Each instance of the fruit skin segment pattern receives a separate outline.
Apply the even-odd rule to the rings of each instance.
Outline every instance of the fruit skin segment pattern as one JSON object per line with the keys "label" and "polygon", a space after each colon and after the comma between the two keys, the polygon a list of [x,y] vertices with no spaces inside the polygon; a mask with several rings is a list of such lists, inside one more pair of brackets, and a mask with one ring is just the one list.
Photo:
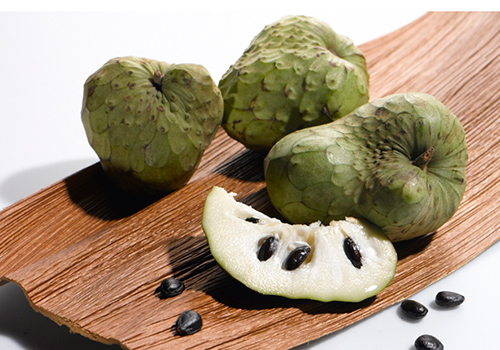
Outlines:
{"label": "fruit skin segment pattern", "polygon": [[110,178],[121,190],[141,195],[161,195],[179,188],[187,183],[197,168],[204,152],[213,139],[222,119],[223,109],[223,101],[220,91],[205,67],[195,64],[173,64],[151,59],[129,56],[111,59],[88,78],[84,86],[84,95],[81,116],[87,137],[90,144],[98,156],[103,169]]}
{"label": "fruit skin segment pattern", "polygon": [[304,16],[287,16],[267,26],[255,37],[239,59],[226,72],[219,83],[224,99],[224,115],[222,126],[230,136],[251,149],[268,151],[274,143],[286,135],[298,129],[328,123],[345,115],[368,101],[369,74],[367,70],[365,57],[349,38],[338,34],[327,24],[315,18]]}
{"label": "fruit skin segment pattern", "polygon": [[264,161],[267,190],[274,207],[288,220],[293,223],[329,222],[351,216],[367,220],[381,228],[392,241],[406,240],[433,232],[451,218],[457,209],[464,194],[466,183],[465,167],[468,159],[464,129],[455,115],[445,106],[432,96],[422,93],[405,93],[388,96],[365,104],[346,116],[331,123],[297,131],[280,140],[271,150]]}

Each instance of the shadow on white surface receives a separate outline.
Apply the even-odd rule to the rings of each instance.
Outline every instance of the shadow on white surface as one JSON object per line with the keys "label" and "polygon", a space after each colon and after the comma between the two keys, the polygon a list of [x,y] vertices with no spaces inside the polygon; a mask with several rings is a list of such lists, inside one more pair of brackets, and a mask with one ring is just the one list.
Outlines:
{"label": "shadow on white surface", "polygon": [[21,171],[10,176],[0,183],[0,209],[16,202],[21,199],[26,197],[37,191],[58,181],[72,174],[97,162],[97,159],[80,159],[61,162],[39,167],[31,168]]}
{"label": "shadow on white surface", "polygon": [[89,339],[77,334],[70,333],[69,329],[65,326],[60,326],[48,318],[37,312],[32,309],[21,288],[16,283],[8,283],[0,287],[0,348],[4,350],[18,349],[35,350],[117,350],[122,348],[117,345],[105,345]]}

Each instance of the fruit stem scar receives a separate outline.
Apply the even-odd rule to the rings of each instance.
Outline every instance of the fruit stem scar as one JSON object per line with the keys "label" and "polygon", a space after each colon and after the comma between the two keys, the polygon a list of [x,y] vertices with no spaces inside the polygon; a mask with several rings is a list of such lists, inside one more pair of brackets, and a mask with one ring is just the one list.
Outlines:
{"label": "fruit stem scar", "polygon": [[326,115],[329,120],[333,120],[332,115],[330,113],[329,109],[327,105],[325,105],[324,107],[323,105],[322,111],[324,115]]}
{"label": "fruit stem scar", "polygon": [[337,52],[336,51],[333,47],[329,46],[328,49],[332,54],[338,57],[341,57],[341,55]]}
{"label": "fruit stem scar", "polygon": [[411,162],[414,165],[420,168],[425,171],[427,168],[428,163],[431,161],[433,154],[434,149],[435,148],[431,147],[418,156],[418,157]]}
{"label": "fruit stem scar", "polygon": [[162,72],[158,70],[156,71],[155,71],[153,76],[151,80],[154,87],[159,91],[161,90],[161,88],[163,77]]}

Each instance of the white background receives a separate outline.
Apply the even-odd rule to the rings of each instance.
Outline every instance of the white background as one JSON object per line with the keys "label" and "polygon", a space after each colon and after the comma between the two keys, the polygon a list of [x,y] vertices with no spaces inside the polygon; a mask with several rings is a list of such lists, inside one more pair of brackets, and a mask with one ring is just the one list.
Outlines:
{"label": "white background", "polygon": [[[377,7],[337,7],[308,1],[306,6],[271,6],[264,1],[248,2],[239,6],[227,1],[224,7],[205,1],[191,8],[139,1],[140,11],[126,2],[103,2],[103,7],[94,6],[89,9],[114,12],[68,12],[53,12],[57,7],[42,1],[27,9],[41,12],[0,12],[0,209],[97,161],[97,157],[87,142],[80,118],[84,82],[88,76],[113,57],[129,55],[158,59],[172,63],[190,62],[205,65],[216,82],[241,54],[255,35],[266,25],[287,14],[301,14],[314,16],[330,24],[334,30],[351,38],[358,45],[401,27],[423,14],[423,7],[403,12],[397,3],[377,3]],[[410,321],[402,317],[396,305],[343,330],[299,348],[302,349],[367,349],[410,350],[419,334],[430,333],[441,339],[447,349],[498,349],[496,329],[500,306],[497,301],[500,282],[495,267],[500,266],[500,244],[495,245],[461,269],[412,297],[429,307],[429,314],[421,322]],[[106,346],[72,333],[32,310],[19,287],[12,282],[0,287],[0,350],[25,349],[35,350],[82,349],[95,350],[119,349],[118,345]],[[466,302],[454,310],[441,310],[433,304],[435,294],[442,290],[453,290],[466,295]],[[7,10],[25,10],[18,6]]]}

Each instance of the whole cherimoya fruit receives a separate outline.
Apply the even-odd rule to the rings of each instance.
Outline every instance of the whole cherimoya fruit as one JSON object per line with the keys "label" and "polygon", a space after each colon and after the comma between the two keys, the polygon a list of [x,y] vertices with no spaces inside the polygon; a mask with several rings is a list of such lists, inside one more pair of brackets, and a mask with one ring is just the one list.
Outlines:
{"label": "whole cherimoya fruit", "polygon": [[380,227],[392,241],[405,240],[433,232],[443,224],[456,212],[466,187],[465,169],[468,158],[463,127],[450,110],[432,96],[421,93],[405,93],[378,99],[359,108],[343,118],[328,124],[297,131],[284,138],[273,147],[265,160],[265,173],[268,193],[273,204],[289,221],[297,223],[308,223],[320,220],[325,223],[349,216],[365,219]]}
{"label": "whole cherimoya fruit", "polygon": [[288,16],[264,28],[254,39],[235,64],[230,67],[218,84],[224,98],[224,116],[222,125],[229,135],[251,149],[268,151],[274,143],[289,133],[302,128],[328,123],[345,115],[368,101],[369,77],[364,56],[349,38],[336,34],[329,25],[314,18],[302,16]]}
{"label": "whole cherimoya fruit", "polygon": [[161,194],[177,189],[187,183],[196,169],[204,152],[214,137],[222,118],[223,104],[221,93],[208,72],[203,66],[192,64],[172,64],[144,58],[130,57],[113,58],[89,77],[85,84],[82,112],[82,119],[89,142],[99,157],[104,171],[118,187],[125,191],[143,195]]}

